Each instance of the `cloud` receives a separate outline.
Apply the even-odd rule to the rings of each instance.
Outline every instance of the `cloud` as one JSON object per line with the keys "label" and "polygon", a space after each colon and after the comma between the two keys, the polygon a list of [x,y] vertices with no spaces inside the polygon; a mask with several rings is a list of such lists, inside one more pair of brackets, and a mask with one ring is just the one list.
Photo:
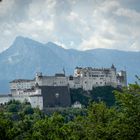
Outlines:
{"label": "cloud", "polygon": [[123,16],[131,19],[140,20],[140,13],[137,12],[133,10],[121,8],[119,8],[116,12],[117,15],[119,16]]}
{"label": "cloud", "polygon": [[12,43],[16,36],[21,35],[26,36],[41,42],[45,43],[49,41],[56,42],[60,44],[66,48],[73,48],[81,50],[99,48],[117,49],[121,50],[140,51],[139,38],[140,40],[140,11],[137,6],[140,2],[137,0],[133,0],[133,2],[130,0],[123,0],[86,0],[88,1],[82,0],[25,0],[5,0],[0,3],[0,30],[1,34],[0,43],[0,51],[2,51],[9,47]]}
{"label": "cloud", "polygon": [[[136,51],[139,51],[140,49],[140,39],[138,40],[137,40],[133,43],[131,43],[133,44],[129,47]],[[131,49],[130,48],[130,50],[131,50]]]}
{"label": "cloud", "polygon": [[97,20],[93,21],[94,29],[92,34],[87,37],[87,39],[83,39],[83,40],[80,46],[80,49],[88,49],[101,48],[116,49],[130,51],[138,51],[140,50],[140,46],[136,45],[138,47],[136,47],[131,43],[137,41],[140,36],[139,18],[140,14],[134,10],[130,9],[125,9],[121,7],[121,3],[118,1],[106,1],[103,3],[98,7],[96,9],[93,13],[93,14],[92,18]]}

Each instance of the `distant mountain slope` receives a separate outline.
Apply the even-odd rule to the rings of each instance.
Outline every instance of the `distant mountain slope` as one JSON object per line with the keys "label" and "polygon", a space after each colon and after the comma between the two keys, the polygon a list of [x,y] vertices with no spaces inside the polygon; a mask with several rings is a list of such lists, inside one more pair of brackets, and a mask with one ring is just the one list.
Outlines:
{"label": "distant mountain slope", "polygon": [[128,82],[134,82],[135,78],[135,74],[140,75],[140,52],[127,52],[115,50],[101,49],[97,49],[85,51],[79,51],[71,49],[65,49],[51,42],[47,43],[48,44],[43,44],[33,40],[19,36],[15,40],[12,46],[5,51],[1,53],[0,54],[0,93],[7,92],[8,92],[8,82],[11,80],[18,78],[33,78],[36,72],[39,71],[49,75],[58,72],[62,72],[62,69],[65,68],[67,74],[73,74],[73,71],[76,66],[80,66],[103,67],[110,67],[113,62],[117,68],[118,69],[125,69],[126,67],[128,74]]}

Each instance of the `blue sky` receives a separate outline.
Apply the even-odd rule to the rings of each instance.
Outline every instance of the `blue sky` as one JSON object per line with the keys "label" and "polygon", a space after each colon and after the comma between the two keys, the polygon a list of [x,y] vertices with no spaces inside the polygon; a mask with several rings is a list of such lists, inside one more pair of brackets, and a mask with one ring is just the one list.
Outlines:
{"label": "blue sky", "polygon": [[23,36],[28,37],[34,39],[43,43],[50,41],[54,42],[66,48],[72,48],[80,50],[83,50],[99,48],[115,49],[129,51],[140,51],[140,0],[3,0],[0,4],[0,52],[1,52],[10,46],[14,40],[16,36]]}

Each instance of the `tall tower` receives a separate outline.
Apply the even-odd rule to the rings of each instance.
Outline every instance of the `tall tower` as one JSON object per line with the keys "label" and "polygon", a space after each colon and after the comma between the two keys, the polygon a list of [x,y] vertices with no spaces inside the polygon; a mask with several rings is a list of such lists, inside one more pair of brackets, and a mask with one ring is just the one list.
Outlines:
{"label": "tall tower", "polygon": [[114,85],[112,86],[117,86],[117,81],[116,68],[113,63],[110,70],[111,72],[111,83]]}
{"label": "tall tower", "polygon": [[121,71],[122,81],[121,79],[122,83],[122,86],[127,86],[127,76],[126,71]]}
{"label": "tall tower", "polygon": [[42,85],[42,73],[41,72],[37,72],[36,75],[35,79],[35,83],[39,85]]}

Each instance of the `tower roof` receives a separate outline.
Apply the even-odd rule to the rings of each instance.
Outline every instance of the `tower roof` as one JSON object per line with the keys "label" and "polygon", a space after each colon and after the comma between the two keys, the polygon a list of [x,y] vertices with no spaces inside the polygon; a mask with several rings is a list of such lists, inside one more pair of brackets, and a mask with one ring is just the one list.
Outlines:
{"label": "tower roof", "polygon": [[112,69],[116,69],[113,63],[111,67]]}

